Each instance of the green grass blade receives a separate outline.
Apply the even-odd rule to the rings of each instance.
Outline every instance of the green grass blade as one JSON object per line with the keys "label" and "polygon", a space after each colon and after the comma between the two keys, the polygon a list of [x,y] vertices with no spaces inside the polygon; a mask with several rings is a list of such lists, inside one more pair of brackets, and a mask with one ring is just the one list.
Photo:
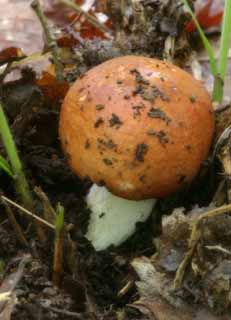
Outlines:
{"label": "green grass blade", "polygon": [[4,170],[7,174],[13,178],[14,178],[14,175],[10,168],[10,167],[6,160],[0,155],[0,169]]}
{"label": "green grass blade", "polygon": [[231,0],[226,0],[225,3],[224,13],[223,18],[222,29],[220,47],[220,52],[218,66],[219,73],[223,81],[224,81],[226,75],[228,62],[228,54],[230,46],[231,34]]}
{"label": "green grass blade", "polygon": [[58,203],[56,211],[57,215],[56,214],[55,228],[56,236],[63,230],[64,224],[64,207],[59,203]]}
{"label": "green grass blade", "polygon": [[3,107],[0,100],[0,137],[6,150],[9,160],[11,168],[14,174],[15,187],[18,194],[20,196],[23,203],[27,208],[32,208],[33,206],[33,202],[28,184],[25,176],[23,171],[22,164],[20,160],[14,140],[12,135],[10,129],[6,116],[4,112]]}
{"label": "green grass blade", "polygon": [[226,0],[225,3],[222,26],[220,45],[220,50],[219,54],[218,67],[219,79],[216,79],[213,94],[213,100],[219,102],[221,102],[223,97],[223,87],[227,71],[228,61],[228,55],[230,46],[231,34],[231,0]]}
{"label": "green grass blade", "polygon": [[[207,52],[209,59],[210,65],[210,69],[214,77],[217,77],[218,75],[218,68],[215,57],[213,48],[212,47],[209,41],[205,35],[205,34],[200,26],[199,22],[198,22],[196,17],[193,12],[188,3],[187,0],[182,0],[182,1],[190,14],[192,18],[193,22],[194,22],[200,36],[204,46]],[[230,1],[231,1],[231,0],[227,0]]]}

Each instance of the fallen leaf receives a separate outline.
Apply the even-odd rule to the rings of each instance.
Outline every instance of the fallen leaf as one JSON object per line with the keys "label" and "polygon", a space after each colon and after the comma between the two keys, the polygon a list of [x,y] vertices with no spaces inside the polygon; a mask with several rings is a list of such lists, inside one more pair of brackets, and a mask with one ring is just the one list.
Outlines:
{"label": "fallen leaf", "polygon": [[19,48],[14,47],[11,47],[4,49],[1,51],[0,52],[0,65],[2,65],[9,62],[21,59],[25,56],[21,49]]}
{"label": "fallen leaf", "polygon": [[44,97],[46,100],[46,102],[52,106],[57,105],[65,96],[69,88],[69,84],[66,81],[60,82],[56,79],[55,75],[51,73],[48,71],[44,71],[39,79],[36,80],[36,83],[42,92]]}
{"label": "fallen leaf", "polygon": [[13,310],[14,306],[17,302],[17,298],[15,293],[14,291],[17,285],[20,281],[22,278],[24,271],[25,265],[30,261],[30,257],[29,255],[25,255],[21,260],[18,267],[17,271],[11,274],[4,279],[0,287],[0,320],[10,320],[11,318],[11,314]]}
{"label": "fallen leaf", "polygon": [[197,305],[196,308],[187,304],[187,303],[180,299],[171,292],[171,284],[169,279],[157,271],[151,261],[145,257],[137,258],[132,261],[132,265],[139,277],[139,279],[136,283],[140,296],[140,300],[135,302],[131,306],[138,309],[142,313],[149,317],[150,320],[221,320],[230,320],[229,315],[219,316],[213,315],[210,311],[202,305]]}

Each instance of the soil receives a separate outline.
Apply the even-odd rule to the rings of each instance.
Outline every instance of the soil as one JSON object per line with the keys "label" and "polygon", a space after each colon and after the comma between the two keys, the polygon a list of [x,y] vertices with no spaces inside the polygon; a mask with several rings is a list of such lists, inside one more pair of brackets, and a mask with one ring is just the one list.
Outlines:
{"label": "soil", "polygon": [[[65,83],[58,83],[51,71],[42,69],[40,62],[34,66],[26,62],[18,67],[18,73],[11,72],[11,79],[8,74],[1,86],[1,97],[32,191],[37,185],[44,191],[54,209],[59,202],[65,209],[65,220],[67,231],[65,236],[63,254],[64,267],[59,288],[52,283],[54,244],[54,232],[43,225],[47,240],[43,243],[39,240],[34,225],[19,211],[12,209],[28,243],[27,247],[21,244],[7,216],[4,204],[0,205],[1,216],[0,221],[0,263],[4,266],[0,268],[0,280],[2,284],[7,277],[17,271],[20,262],[28,255],[29,260],[20,279],[16,284],[17,303],[11,316],[12,320],[47,319],[133,319],[149,319],[142,312],[132,307],[132,303],[140,299],[135,283],[138,278],[130,263],[134,258],[142,256],[151,257],[157,251],[153,239],[161,234],[161,215],[172,212],[173,208],[180,207],[191,208],[196,204],[200,206],[207,206],[213,197],[219,180],[214,170],[212,176],[206,164],[192,186],[183,188],[179,193],[159,202],[151,218],[145,223],[140,223],[135,234],[119,248],[110,248],[98,254],[84,236],[87,228],[89,213],[84,200],[85,196],[91,185],[90,181],[82,181],[71,172],[61,149],[58,134],[59,111],[63,97],[70,83],[91,67],[111,57],[129,52],[163,58],[164,40],[175,29],[178,46],[175,53],[176,62],[190,53],[190,37],[180,30],[184,21],[188,19],[183,13],[177,13],[169,18],[170,7],[162,8],[158,1],[147,1],[150,12],[154,9],[156,20],[147,26],[148,30],[145,37],[140,37],[139,27],[134,33],[118,16],[112,18],[113,25],[120,29],[122,23],[125,30],[124,36],[127,40],[126,51],[123,45],[124,40],[117,37],[116,42],[100,37],[92,39],[66,28],[58,41],[64,43],[65,38],[69,46],[63,48],[62,54],[65,61]],[[0,170],[1,193],[19,203],[11,178]],[[42,215],[44,202],[34,192],[35,214]],[[137,144],[137,157],[141,162],[147,146]],[[157,137],[164,144],[167,138],[164,132],[153,132]],[[58,23],[60,15],[55,15],[55,9],[51,9],[48,16]],[[166,116],[151,110],[150,117],[163,117],[167,121]],[[111,125],[122,125],[115,115]],[[0,154],[5,155],[4,147],[0,144]],[[76,45],[81,36],[81,46]],[[47,61],[46,57],[42,55],[42,61]],[[97,105],[99,110],[105,106]],[[100,125],[99,120],[95,125]]]}

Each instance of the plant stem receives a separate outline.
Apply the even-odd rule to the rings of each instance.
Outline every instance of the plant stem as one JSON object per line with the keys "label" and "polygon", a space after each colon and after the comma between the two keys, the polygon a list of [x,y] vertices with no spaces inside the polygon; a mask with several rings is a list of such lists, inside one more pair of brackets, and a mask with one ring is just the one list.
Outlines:
{"label": "plant stem", "polygon": [[[212,73],[215,78],[218,74],[217,64],[216,61],[213,48],[212,47],[204,32],[200,26],[200,25],[197,19],[190,6],[189,5],[187,0],[182,0],[183,3],[187,9],[190,14],[200,36],[204,46],[207,52],[209,58],[210,66],[211,73]],[[231,0],[227,0],[229,1]]]}
{"label": "plant stem", "polygon": [[82,9],[81,7],[72,1],[70,0],[60,0],[59,2],[72,9],[78,13],[84,15],[87,21],[93,26],[98,29],[102,32],[105,33],[110,34],[110,29],[99,21],[98,19],[93,16],[94,15],[89,14],[83,10]]}
{"label": "plant stem", "polygon": [[64,216],[64,208],[59,204],[58,203],[57,210],[55,229],[55,234],[54,253],[53,270],[53,274],[52,278],[54,285],[59,286],[60,284],[63,267],[63,255],[64,235],[65,231]]}
{"label": "plant stem", "polygon": [[23,172],[23,168],[20,160],[14,140],[10,131],[9,125],[2,106],[0,102],[0,135],[2,139],[5,148],[14,174],[15,184],[16,191],[20,197],[22,202],[26,208],[31,209],[33,206],[33,202],[28,183],[27,182],[26,178]]}
{"label": "plant stem", "polygon": [[53,230],[55,227],[50,223],[26,209],[15,202],[4,196],[1,196],[1,199],[6,202],[10,204],[21,211],[23,213],[24,213],[32,219],[36,221],[38,225],[38,223],[44,226],[46,226]]}
{"label": "plant stem", "polygon": [[32,9],[34,10],[41,23],[45,35],[46,43],[48,47],[51,51],[55,67],[57,80],[62,81],[64,80],[63,73],[63,68],[62,64],[60,60],[59,51],[59,49],[57,45],[56,40],[49,26],[48,20],[45,15],[40,4],[39,0],[33,0],[31,4]]}
{"label": "plant stem", "polygon": [[45,220],[52,224],[54,224],[55,221],[56,213],[50,202],[49,198],[47,196],[40,187],[36,187],[35,186],[34,191],[40,200],[43,206],[43,216]]}
{"label": "plant stem", "polygon": [[231,33],[231,0],[226,0],[225,3],[223,18],[221,35],[220,48],[218,65],[218,69],[219,77],[215,77],[215,80],[213,94],[213,100],[219,102],[221,102],[223,97],[223,87],[226,75],[228,62],[228,54],[230,45]]}
{"label": "plant stem", "polygon": [[26,247],[29,247],[28,243],[24,235],[22,230],[15,217],[13,212],[7,202],[2,199],[2,201],[5,206],[6,212],[8,216],[8,218],[15,232],[15,236],[16,236],[21,244]]}

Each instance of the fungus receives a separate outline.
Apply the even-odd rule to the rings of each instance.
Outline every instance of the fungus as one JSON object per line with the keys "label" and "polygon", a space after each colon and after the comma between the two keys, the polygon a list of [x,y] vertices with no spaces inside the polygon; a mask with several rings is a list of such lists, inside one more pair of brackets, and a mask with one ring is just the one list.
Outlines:
{"label": "fungus", "polygon": [[[87,203],[92,212],[86,237],[93,243],[96,250],[102,250],[113,244],[118,246],[134,232],[137,222],[146,220],[151,212],[156,200],[164,197],[180,189],[183,183],[189,183],[197,174],[202,162],[207,157],[213,135],[214,121],[211,99],[202,84],[185,71],[169,63],[150,58],[138,56],[125,56],[106,61],[87,72],[83,78],[77,80],[69,90],[63,102],[60,118],[60,137],[63,149],[68,156],[69,165],[78,176],[82,178],[88,177],[94,183],[86,198]],[[136,106],[142,106],[137,113]],[[105,186],[99,186],[103,180]],[[86,147],[88,140],[90,147]],[[100,125],[95,125],[100,120]]]}

